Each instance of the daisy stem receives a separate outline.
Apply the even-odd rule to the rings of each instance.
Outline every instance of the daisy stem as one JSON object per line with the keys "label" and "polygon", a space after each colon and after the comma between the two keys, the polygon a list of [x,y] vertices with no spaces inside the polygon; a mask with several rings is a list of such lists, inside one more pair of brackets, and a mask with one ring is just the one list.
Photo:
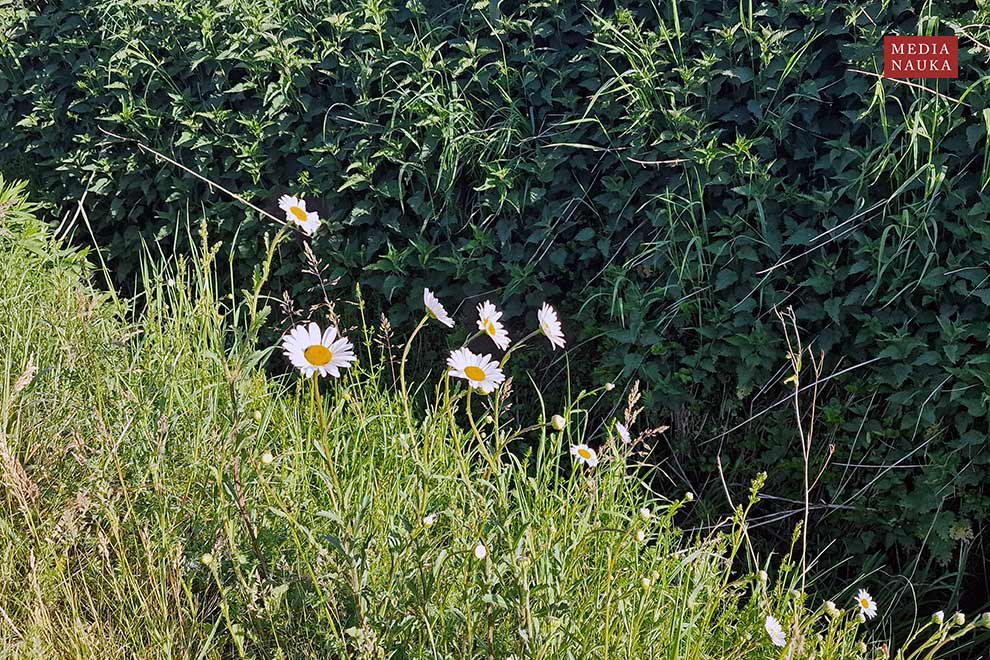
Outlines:
{"label": "daisy stem", "polygon": [[483,335],[488,334],[482,331],[477,331],[474,335],[468,337],[462,345],[461,348],[467,348],[469,344],[477,338]]}
{"label": "daisy stem", "polygon": [[406,386],[405,373],[406,364],[413,340],[428,321],[430,317],[427,313],[422,319],[411,334],[404,347],[400,363],[400,385],[407,424],[411,434],[413,431],[413,426],[411,413],[411,409],[409,403],[409,394]]}
{"label": "daisy stem", "polygon": [[489,463],[490,469],[494,470],[494,458],[486,446],[483,438],[476,424],[472,410],[472,394],[473,388],[469,388],[466,401],[466,413],[471,427],[478,441],[479,447],[484,456]]}
{"label": "daisy stem", "polygon": [[540,330],[536,330],[527,335],[517,342],[505,352],[500,363],[500,368],[503,368],[512,352],[521,347],[530,339],[542,332]]}
{"label": "daisy stem", "polygon": [[317,409],[321,432],[321,440],[325,439],[326,429],[327,425],[326,424],[325,412],[319,385],[319,373],[314,373],[311,378],[312,378],[314,397],[314,405]]}
{"label": "daisy stem", "polygon": [[[312,377],[313,389],[313,404],[317,408],[320,431],[320,438],[319,443],[325,453],[330,451],[327,442],[329,427],[322,396],[319,385],[319,373],[314,373]],[[335,467],[334,457],[327,453],[325,457],[330,475],[336,492],[333,495],[334,502],[338,502],[344,491]]]}

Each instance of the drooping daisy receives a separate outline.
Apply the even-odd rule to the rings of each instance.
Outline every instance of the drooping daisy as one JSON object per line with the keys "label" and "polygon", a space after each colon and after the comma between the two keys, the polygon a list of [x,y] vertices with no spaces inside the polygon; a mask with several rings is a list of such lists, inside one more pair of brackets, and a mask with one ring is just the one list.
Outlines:
{"label": "drooping daisy", "polygon": [[452,351],[447,361],[448,366],[450,367],[449,376],[466,379],[470,387],[478,389],[482,394],[488,394],[495,390],[505,379],[504,375],[498,364],[491,359],[491,355],[477,355],[465,347]]}
{"label": "drooping daisy", "polygon": [[510,339],[503,325],[499,320],[502,315],[490,301],[486,301],[478,306],[479,317],[478,322],[478,328],[487,334],[502,351],[506,350],[510,343]]}
{"label": "drooping daisy", "polygon": [[428,288],[424,288],[423,296],[424,304],[430,316],[448,327],[454,327],[454,320],[448,315],[444,307],[432,292]]}
{"label": "drooping daisy", "polygon": [[870,594],[864,589],[860,589],[857,594],[856,601],[861,614],[866,617],[872,619],[877,615],[877,607],[876,603]]}
{"label": "drooping daisy", "polygon": [[285,213],[287,222],[299,228],[305,233],[311,236],[317,231],[321,223],[318,214],[314,211],[308,212],[306,208],[306,203],[304,199],[288,195],[283,195],[279,201],[279,206]]}
{"label": "drooping daisy", "polygon": [[577,445],[571,446],[570,451],[571,455],[575,456],[577,459],[590,467],[594,467],[598,465],[599,460],[596,452],[586,444],[581,444]]}
{"label": "drooping daisy", "polygon": [[549,340],[554,351],[558,346],[563,349],[566,343],[556,311],[548,304],[545,302],[538,312],[538,319],[540,330]]}
{"label": "drooping daisy", "polygon": [[623,443],[628,445],[632,442],[632,438],[628,429],[625,425],[619,422],[616,422],[615,429],[619,437]]}
{"label": "drooping daisy", "polygon": [[340,369],[349,368],[356,359],[351,342],[346,337],[337,335],[337,329],[331,325],[323,332],[317,323],[312,322],[307,325],[301,324],[292,329],[283,339],[282,344],[284,353],[295,367],[299,369],[307,378],[318,372],[322,376],[330,375],[336,378],[340,376]]}
{"label": "drooping daisy", "polygon": [[786,636],[782,627],[778,620],[771,615],[767,615],[765,623],[765,629],[771,641],[775,646],[782,647],[786,645]]}

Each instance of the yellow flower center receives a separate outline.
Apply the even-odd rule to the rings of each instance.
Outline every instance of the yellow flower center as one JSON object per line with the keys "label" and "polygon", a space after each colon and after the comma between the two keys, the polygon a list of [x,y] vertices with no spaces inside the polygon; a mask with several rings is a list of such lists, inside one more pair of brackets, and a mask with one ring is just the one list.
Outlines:
{"label": "yellow flower center", "polygon": [[308,218],[307,213],[303,209],[298,206],[291,206],[290,209],[290,213],[301,223],[306,222]]}
{"label": "yellow flower center", "polygon": [[331,362],[333,358],[332,352],[327,348],[321,345],[312,345],[304,350],[304,356],[309,363],[315,366],[323,366]]}
{"label": "yellow flower center", "polygon": [[583,448],[579,448],[577,454],[582,458],[586,460],[591,460],[592,455],[589,449]]}
{"label": "yellow flower center", "polygon": [[484,370],[476,366],[471,365],[464,368],[464,372],[467,377],[473,381],[483,381],[487,378]]}
{"label": "yellow flower center", "polygon": [[862,608],[865,609],[869,609],[869,601],[866,599],[861,599],[860,603]]}
{"label": "yellow flower center", "polygon": [[497,332],[495,326],[491,320],[485,320],[485,326],[486,332],[492,337],[496,336]]}

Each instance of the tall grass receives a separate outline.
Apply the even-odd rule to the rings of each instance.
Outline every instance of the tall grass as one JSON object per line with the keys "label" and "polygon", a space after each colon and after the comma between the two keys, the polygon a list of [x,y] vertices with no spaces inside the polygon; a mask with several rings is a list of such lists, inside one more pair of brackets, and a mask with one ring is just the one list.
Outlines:
{"label": "tall grass", "polygon": [[[603,386],[576,394],[561,414],[568,422],[561,431],[539,419],[526,429],[510,428],[498,416],[523,388],[472,401],[447,379],[411,388],[430,395],[403,402],[385,360],[362,348],[360,364],[338,381],[266,376],[264,366],[281,358],[255,343],[257,326],[264,321],[263,272],[253,293],[218,300],[213,257],[205,238],[199,259],[146,270],[144,294],[129,306],[88,286],[86,260],[54,243],[17,194],[0,183],[0,466],[0,648],[11,657],[363,657],[860,658],[879,652],[855,611],[810,601],[802,591],[798,557],[750,558],[743,530],[762,478],[757,476],[749,500],[708,536],[688,538],[675,527],[678,511],[691,504],[689,495],[651,493],[636,477],[628,447],[606,438],[595,470],[570,463],[567,446],[593,437],[584,412],[609,391]],[[954,624],[951,619],[917,638],[932,643],[925,652],[898,657],[927,658],[976,624]],[[780,619],[787,636],[786,648],[774,647],[764,627],[768,614]]]}

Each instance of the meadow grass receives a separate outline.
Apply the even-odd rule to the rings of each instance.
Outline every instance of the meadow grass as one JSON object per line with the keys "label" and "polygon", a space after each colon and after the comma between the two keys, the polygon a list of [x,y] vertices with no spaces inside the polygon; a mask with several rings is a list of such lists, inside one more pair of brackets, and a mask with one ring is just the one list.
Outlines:
{"label": "meadow grass", "polygon": [[[518,385],[472,401],[450,378],[412,386],[411,400],[396,386],[393,367],[367,342],[358,346],[359,364],[337,380],[266,375],[265,365],[283,365],[281,354],[254,341],[264,320],[263,272],[252,291],[218,300],[213,252],[205,242],[198,260],[146,269],[143,295],[128,303],[92,288],[86,256],[57,244],[16,191],[0,182],[0,464],[0,657],[155,658],[284,657],[441,658],[862,658],[882,653],[853,607],[841,612],[802,593],[799,557],[759,559],[746,544],[745,516],[758,499],[758,474],[749,500],[708,535],[689,537],[676,528],[677,511],[692,504],[690,495],[654,493],[640,480],[629,448],[589,426],[588,407],[609,394],[605,384],[574,394],[567,407],[517,429],[504,415],[514,396],[533,396]],[[950,620],[922,627],[906,658],[930,658],[975,627]],[[567,447],[587,440],[600,446],[601,463],[593,469],[571,462]],[[787,646],[774,647],[764,625],[771,614],[782,623]],[[567,421],[561,431],[546,421],[557,412]]]}

